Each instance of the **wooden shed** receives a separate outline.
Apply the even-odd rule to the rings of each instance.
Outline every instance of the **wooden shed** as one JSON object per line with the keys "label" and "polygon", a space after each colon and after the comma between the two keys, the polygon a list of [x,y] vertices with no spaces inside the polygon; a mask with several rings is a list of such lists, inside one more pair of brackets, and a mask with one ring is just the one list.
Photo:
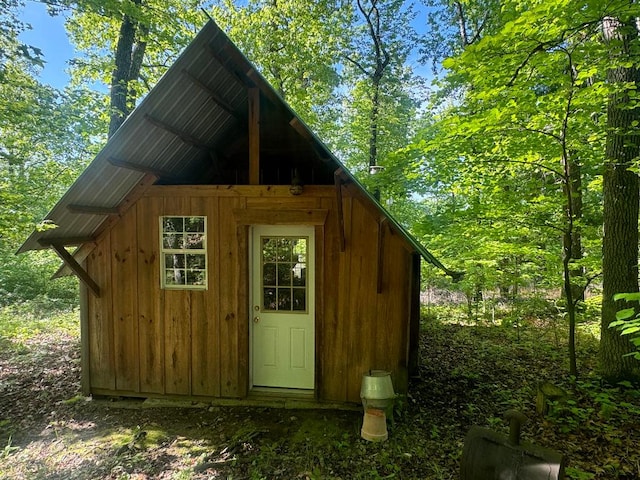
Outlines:
{"label": "wooden shed", "polygon": [[421,258],[447,270],[397,223],[322,144],[213,22],[208,23],[109,141],[47,216],[58,228],[33,232],[19,251],[53,248],[65,262],[59,274],[75,273],[81,282],[82,387],[85,394],[148,397],[229,398],[244,399],[266,392],[304,396],[326,402],[358,402],[362,375],[370,369],[390,370],[397,391],[405,392],[411,371],[417,363]]}

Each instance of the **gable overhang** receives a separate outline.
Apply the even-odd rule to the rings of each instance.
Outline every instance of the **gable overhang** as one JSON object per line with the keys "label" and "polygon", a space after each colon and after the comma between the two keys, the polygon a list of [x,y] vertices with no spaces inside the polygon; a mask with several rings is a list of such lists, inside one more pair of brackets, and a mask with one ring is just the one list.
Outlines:
{"label": "gable overhang", "polygon": [[[251,95],[258,91],[273,122],[265,122],[268,130],[262,139],[272,139],[268,146],[262,145],[275,159],[288,155],[312,163],[312,168],[321,179],[340,175],[342,182],[354,185],[367,203],[405,239],[410,248],[428,262],[455,278],[459,274],[448,269],[411,235],[363,186],[304,123],[229,39],[211,19],[202,29],[155,86],[140,103],[44,219],[56,227],[33,231],[16,253],[53,247],[56,251],[71,246],[90,246],[75,252],[84,256],[98,236],[116,222],[150,185],[160,183],[192,185],[201,183],[250,184],[247,173],[237,169],[237,158],[250,156],[245,144],[249,144]],[[291,169],[292,163],[287,163],[282,169]],[[236,138],[244,139],[240,146]]]}

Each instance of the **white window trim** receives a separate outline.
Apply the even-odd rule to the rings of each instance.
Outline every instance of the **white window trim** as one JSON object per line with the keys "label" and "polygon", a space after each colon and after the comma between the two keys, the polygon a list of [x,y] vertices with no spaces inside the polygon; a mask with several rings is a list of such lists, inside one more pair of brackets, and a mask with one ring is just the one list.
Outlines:
{"label": "white window trim", "polygon": [[[160,268],[160,283],[161,289],[172,290],[207,290],[209,277],[208,266],[207,243],[208,227],[207,216],[203,215],[160,215],[159,220]],[[187,218],[200,217],[204,219],[204,228],[203,249],[166,249],[164,246],[164,219],[169,217],[174,218]],[[166,279],[166,267],[165,254],[177,254],[191,254],[204,255],[205,261],[204,270],[205,276],[204,283],[200,285],[193,284],[189,285],[171,284],[167,284]]]}

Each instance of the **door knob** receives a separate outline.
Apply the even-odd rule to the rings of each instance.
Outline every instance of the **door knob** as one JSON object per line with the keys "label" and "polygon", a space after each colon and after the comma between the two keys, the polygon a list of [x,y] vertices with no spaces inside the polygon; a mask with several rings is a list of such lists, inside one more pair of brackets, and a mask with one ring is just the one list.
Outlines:
{"label": "door knob", "polygon": [[253,320],[254,323],[258,323],[260,319],[258,316],[255,316]]}

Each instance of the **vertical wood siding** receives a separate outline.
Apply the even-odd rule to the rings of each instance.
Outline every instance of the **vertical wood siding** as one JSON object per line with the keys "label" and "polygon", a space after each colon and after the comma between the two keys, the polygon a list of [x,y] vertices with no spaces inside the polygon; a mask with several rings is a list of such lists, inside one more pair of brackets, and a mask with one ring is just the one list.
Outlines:
{"label": "vertical wood siding", "polygon": [[[88,351],[91,391],[104,394],[163,395],[243,398],[250,388],[249,317],[249,227],[236,221],[234,211],[249,209],[275,210],[279,208],[298,210],[321,209],[327,212],[325,224],[316,226],[316,396],[321,400],[358,403],[362,374],[371,368],[391,370],[397,391],[406,390],[411,281],[411,252],[404,239],[385,224],[380,227],[379,218],[361,199],[346,192],[343,199],[346,247],[341,253],[335,187],[309,187],[301,197],[291,197],[285,187],[220,187],[208,186],[158,187],[151,188],[99,242],[87,260],[88,272],[100,286],[103,295],[88,297]],[[204,291],[160,289],[159,219],[161,215],[207,215],[208,289]],[[378,252],[380,247],[383,254],[381,277],[383,289],[378,293]],[[383,228],[382,243],[378,245],[378,228]]]}
{"label": "vertical wood siding", "polygon": [[191,345],[191,360],[192,394],[198,396],[205,396],[220,397],[220,348],[219,322],[220,286],[221,282],[218,259],[219,245],[219,237],[215,232],[219,223],[218,208],[218,199],[214,197],[199,197],[191,199],[191,207],[193,212],[207,216],[208,230],[206,242],[209,259],[208,270],[208,291],[192,291],[191,314],[192,340]]}
{"label": "vertical wood siding", "polygon": [[164,356],[164,297],[161,293],[158,276],[160,268],[159,223],[158,219],[164,210],[162,198],[143,198],[136,205],[136,217],[142,221],[137,222],[138,258],[137,280],[139,293],[138,298],[138,333],[140,376],[140,391],[150,393],[161,394],[165,393],[164,374],[165,361]]}
{"label": "vertical wood siding", "polygon": [[114,332],[114,325],[112,311],[111,265],[110,256],[111,247],[110,236],[106,235],[89,256],[86,261],[88,273],[101,288],[101,297],[97,298],[93,295],[88,295],[88,333],[89,339],[88,343],[89,352],[82,353],[88,353],[90,369],[89,376],[91,389],[97,389],[116,390],[115,378]]}
{"label": "vertical wood siding", "polygon": [[111,281],[113,296],[112,306],[113,316],[116,382],[116,390],[139,392],[139,377],[138,316],[137,245],[136,210],[131,208],[111,231]]}

